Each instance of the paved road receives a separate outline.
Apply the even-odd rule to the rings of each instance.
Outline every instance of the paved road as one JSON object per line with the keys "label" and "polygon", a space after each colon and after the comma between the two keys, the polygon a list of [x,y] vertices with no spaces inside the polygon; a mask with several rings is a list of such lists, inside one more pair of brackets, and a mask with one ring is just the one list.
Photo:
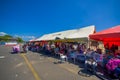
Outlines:
{"label": "paved road", "polygon": [[6,47],[1,47],[0,45],[0,80],[35,80],[33,75],[27,66],[23,58],[18,54],[12,54],[10,53],[11,49],[12,48]]}
{"label": "paved road", "polygon": [[[12,54],[10,53],[11,49],[10,47],[6,47],[0,46],[0,80],[88,80],[88,79],[80,76],[73,71],[75,70],[70,70],[68,66],[68,69],[65,68],[63,63],[63,66],[58,64],[54,64],[54,59],[51,59],[51,57],[47,57],[42,55],[43,54],[28,52],[30,53],[24,54]],[[96,78],[95,78],[91,78],[91,80],[100,80]],[[90,80],[90,77],[89,79]]]}

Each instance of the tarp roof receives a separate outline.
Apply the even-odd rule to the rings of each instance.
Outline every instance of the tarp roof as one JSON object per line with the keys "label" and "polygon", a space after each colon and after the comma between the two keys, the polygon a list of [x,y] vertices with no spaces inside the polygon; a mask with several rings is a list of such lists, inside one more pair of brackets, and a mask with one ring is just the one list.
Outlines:
{"label": "tarp roof", "polygon": [[41,37],[37,39],[36,40],[36,41],[47,40],[54,40],[58,38],[61,39],[70,38],[71,39],[78,38],[82,38],[86,37],[87,38],[91,33],[92,35],[95,30],[95,26],[91,25],[93,26],[88,26],[83,28],[70,30],[63,31],[49,34],[46,34]]}
{"label": "tarp roof", "polygon": [[113,27],[99,32],[93,34],[89,36],[90,38],[95,40],[102,41],[103,41],[104,44],[109,44],[110,47],[112,44],[120,46],[120,25]]}
{"label": "tarp roof", "polygon": [[49,34],[46,34],[41,37],[37,39],[37,41],[46,40],[54,40],[58,38],[60,39],[64,39],[66,36],[75,32],[75,30],[66,30],[68,31],[63,31]]}
{"label": "tarp roof", "polygon": [[118,40],[119,39],[120,41],[120,25],[113,27],[99,32],[93,34],[89,36],[91,39],[103,41],[106,40],[111,40],[109,39],[114,40]]}
{"label": "tarp roof", "polygon": [[36,39],[32,39],[30,40],[29,41],[29,42],[36,41]]}
{"label": "tarp roof", "polygon": [[77,29],[75,33],[73,34],[68,35],[66,38],[72,38],[70,39],[79,38],[88,38],[91,33],[92,35],[95,31],[95,26],[93,25],[91,26],[86,27],[78,29]]}

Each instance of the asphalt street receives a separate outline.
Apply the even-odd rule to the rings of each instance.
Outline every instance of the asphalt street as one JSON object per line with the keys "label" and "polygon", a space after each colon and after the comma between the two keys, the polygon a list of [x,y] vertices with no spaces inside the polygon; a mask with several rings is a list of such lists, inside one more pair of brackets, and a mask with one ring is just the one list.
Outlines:
{"label": "asphalt street", "polygon": [[[85,78],[80,76],[72,70],[69,69],[69,66],[67,66],[66,65],[68,64],[63,64],[63,66],[62,65],[56,64],[54,64],[54,62],[55,60],[50,57],[46,56],[43,55],[39,53],[35,53],[31,52],[20,54],[22,53],[15,54],[11,54],[12,48],[10,47],[0,46],[0,80],[91,80],[89,79],[94,80],[100,80],[97,78]],[[66,66],[65,68],[64,66],[65,66]]]}

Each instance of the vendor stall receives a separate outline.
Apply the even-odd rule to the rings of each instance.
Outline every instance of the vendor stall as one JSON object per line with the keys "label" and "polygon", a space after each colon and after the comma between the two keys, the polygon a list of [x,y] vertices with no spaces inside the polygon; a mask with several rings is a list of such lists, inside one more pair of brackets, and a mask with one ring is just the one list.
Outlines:
{"label": "vendor stall", "polygon": [[112,44],[120,46],[120,25],[118,26],[116,26],[102,31],[89,35],[90,39],[99,40],[97,41],[101,41],[105,44],[103,45],[108,44],[110,45],[108,46],[112,46]]}

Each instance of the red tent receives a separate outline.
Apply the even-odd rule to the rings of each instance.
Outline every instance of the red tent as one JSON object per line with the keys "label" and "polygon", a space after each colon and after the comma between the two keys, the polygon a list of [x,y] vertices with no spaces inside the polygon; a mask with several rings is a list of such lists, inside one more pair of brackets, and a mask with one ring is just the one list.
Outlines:
{"label": "red tent", "polygon": [[105,45],[106,43],[118,45],[120,46],[120,25],[117,26],[113,27],[99,32],[89,35],[90,39],[98,40],[99,41],[103,41]]}

